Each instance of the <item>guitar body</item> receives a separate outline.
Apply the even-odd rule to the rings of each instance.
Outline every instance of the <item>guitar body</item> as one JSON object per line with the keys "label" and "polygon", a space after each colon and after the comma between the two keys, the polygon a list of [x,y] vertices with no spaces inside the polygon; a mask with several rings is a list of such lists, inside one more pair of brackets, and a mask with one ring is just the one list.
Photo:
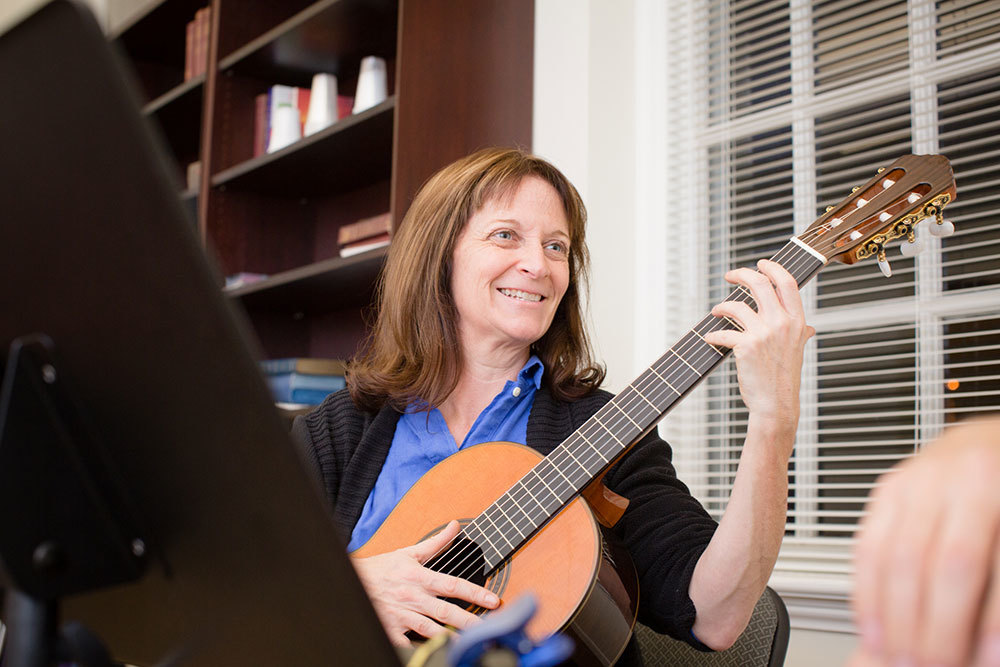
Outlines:
{"label": "guitar body", "polygon": [[[619,657],[629,639],[637,614],[637,582],[634,568],[626,552],[603,533],[585,501],[578,497],[567,505],[486,578],[484,585],[499,596],[504,603],[531,592],[538,599],[538,610],[526,630],[535,641],[561,630],[573,638],[577,647],[574,659],[578,664],[610,665]],[[410,489],[373,537],[352,555],[365,558],[415,544],[441,530],[451,520],[457,519],[463,524],[476,517],[533,468],[544,457],[526,446],[509,443],[487,443],[461,450],[435,466]]]}

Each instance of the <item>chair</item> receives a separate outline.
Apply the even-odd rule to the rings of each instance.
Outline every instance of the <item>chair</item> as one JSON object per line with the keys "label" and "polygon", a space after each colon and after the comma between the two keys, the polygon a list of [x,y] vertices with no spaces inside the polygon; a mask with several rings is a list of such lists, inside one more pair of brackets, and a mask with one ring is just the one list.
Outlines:
{"label": "chair", "polygon": [[783,665],[789,638],[789,618],[783,599],[772,589],[767,586],[756,606],[746,629],[733,645],[728,650],[711,653],[700,652],[683,642],[658,633],[641,624],[635,624],[635,634],[644,663],[650,667],[658,665],[681,665],[721,667],[777,667]]}

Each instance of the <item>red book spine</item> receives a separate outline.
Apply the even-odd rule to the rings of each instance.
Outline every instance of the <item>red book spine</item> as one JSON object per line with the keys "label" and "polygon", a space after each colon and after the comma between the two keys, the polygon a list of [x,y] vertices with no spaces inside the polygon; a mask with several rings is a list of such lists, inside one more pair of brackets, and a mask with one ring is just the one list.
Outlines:
{"label": "red book spine", "polygon": [[184,80],[186,81],[194,76],[193,72],[194,56],[194,43],[195,21],[193,20],[187,23],[186,28],[185,54],[184,71]]}

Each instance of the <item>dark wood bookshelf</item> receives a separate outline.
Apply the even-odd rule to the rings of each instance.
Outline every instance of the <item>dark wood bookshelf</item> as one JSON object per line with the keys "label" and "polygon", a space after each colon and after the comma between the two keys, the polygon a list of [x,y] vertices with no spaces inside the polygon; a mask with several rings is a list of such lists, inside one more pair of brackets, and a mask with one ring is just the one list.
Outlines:
{"label": "dark wood bookshelf", "polygon": [[205,75],[198,75],[174,87],[143,106],[143,113],[148,115],[158,113],[172,105],[181,104],[190,104],[191,99],[196,99],[199,113],[201,104],[200,90],[205,82]]}
{"label": "dark wood bookshelf", "polygon": [[227,295],[249,309],[285,310],[291,313],[342,308],[350,306],[363,306],[368,303],[371,290],[381,269],[388,251],[387,246],[345,258],[335,257],[274,275],[262,281],[234,289],[224,290]]}
{"label": "dark wood bookshelf", "polygon": [[394,0],[320,0],[253,40],[220,59],[218,69],[236,74],[309,87],[313,73],[322,72],[335,74],[342,89],[354,87],[361,59],[368,55],[377,55],[391,60],[395,54],[398,7]]}
{"label": "dark wood bookshelf", "polygon": [[[534,0],[478,0],[474,3],[429,0],[161,0],[116,29],[111,36],[137,70],[144,110],[171,148],[182,184],[188,163],[201,161],[200,185],[178,193],[224,276],[247,272],[267,274],[267,280],[224,292],[233,306],[245,313],[267,356],[351,356],[366,334],[375,286],[388,251],[385,247],[347,258],[339,258],[338,231],[344,225],[387,212],[397,229],[416,191],[431,174],[453,160],[486,145],[531,146]],[[255,98],[278,84],[308,88],[315,73],[336,74],[339,95],[354,96],[360,60],[373,54],[387,62],[389,97],[382,104],[346,118],[275,153],[253,156]],[[203,6],[211,6],[207,73],[184,81],[185,27]]]}
{"label": "dark wood bookshelf", "polygon": [[343,191],[349,191],[390,177],[392,144],[394,96],[375,107],[343,119],[278,151],[250,159],[213,176],[211,185],[290,197],[328,195]]}

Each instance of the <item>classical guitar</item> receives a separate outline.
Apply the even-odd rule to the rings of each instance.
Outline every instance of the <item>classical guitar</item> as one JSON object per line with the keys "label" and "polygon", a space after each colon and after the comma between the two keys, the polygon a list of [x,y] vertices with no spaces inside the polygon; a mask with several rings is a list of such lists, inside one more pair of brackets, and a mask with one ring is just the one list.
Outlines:
{"label": "classical guitar", "polygon": [[[376,533],[355,555],[363,558],[411,545],[437,532],[454,518],[464,525],[457,539],[428,563],[428,567],[478,582],[508,601],[530,590],[539,598],[539,610],[527,631],[537,639],[558,631],[568,632],[576,641],[575,662],[587,664],[611,665],[623,651],[634,625],[637,605],[635,572],[626,553],[609,539],[598,523],[610,526],[621,516],[626,503],[601,484],[603,473],[725,358],[730,350],[705,343],[704,333],[737,326],[733,321],[708,315],[546,457],[524,446],[508,443],[487,443],[462,450],[434,467],[412,487]],[[943,208],[957,196],[951,167],[945,157],[906,155],[897,160],[811,224],[770,258],[784,266],[802,286],[832,260],[850,264],[874,255],[887,276],[886,244],[893,239],[907,239],[901,249],[906,256],[916,251],[916,224],[927,217],[932,235],[947,236],[954,228],[943,216]],[[756,307],[749,292],[738,286],[727,298]]]}

